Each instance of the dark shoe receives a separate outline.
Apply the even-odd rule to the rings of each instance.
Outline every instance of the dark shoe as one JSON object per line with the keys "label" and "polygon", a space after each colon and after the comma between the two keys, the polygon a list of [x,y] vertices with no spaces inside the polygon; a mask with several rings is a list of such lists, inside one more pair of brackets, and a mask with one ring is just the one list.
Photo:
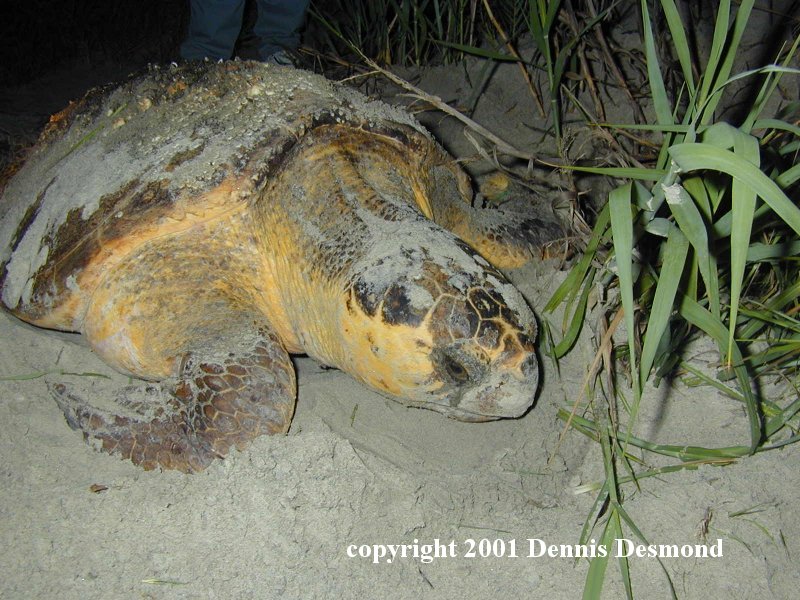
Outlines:
{"label": "dark shoe", "polygon": [[280,49],[263,60],[266,64],[289,67],[297,67],[299,64],[299,57],[292,51],[284,49]]}

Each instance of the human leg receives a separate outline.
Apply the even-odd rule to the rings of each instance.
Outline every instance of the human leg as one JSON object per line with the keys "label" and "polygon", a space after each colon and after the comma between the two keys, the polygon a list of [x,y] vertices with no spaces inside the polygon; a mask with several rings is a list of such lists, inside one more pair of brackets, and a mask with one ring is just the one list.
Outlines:
{"label": "human leg", "polygon": [[298,47],[300,39],[299,30],[304,22],[309,0],[258,0],[258,18],[254,30],[260,40],[259,53],[262,60],[266,60],[280,50],[294,50]]}
{"label": "human leg", "polygon": [[242,26],[242,19],[245,0],[190,0],[191,8],[190,22],[187,36],[180,49],[181,57],[187,60],[200,60],[204,58],[215,60],[231,58],[234,46]]}

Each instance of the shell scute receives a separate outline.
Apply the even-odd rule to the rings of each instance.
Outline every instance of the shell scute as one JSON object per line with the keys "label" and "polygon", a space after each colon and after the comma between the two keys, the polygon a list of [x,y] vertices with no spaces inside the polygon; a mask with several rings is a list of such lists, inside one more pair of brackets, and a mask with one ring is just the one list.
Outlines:
{"label": "shell scute", "polygon": [[[6,184],[0,209],[0,281],[3,303],[22,317],[39,323],[56,309],[73,313],[81,308],[67,282],[81,281],[84,286],[95,285],[85,270],[92,264],[101,273],[103,259],[112,258],[132,244],[113,244],[116,239],[141,239],[158,234],[159,223],[180,221],[195,202],[205,201],[226,185],[231,194],[216,194],[216,203],[250,202],[267,183],[293,147],[313,129],[336,122],[364,128],[369,121],[388,131],[404,127],[423,130],[408,116],[310,73],[247,62],[232,62],[221,65],[195,64],[162,68],[155,67],[115,88],[109,86],[92,91],[53,118],[25,163]],[[69,328],[61,316],[47,325]]]}

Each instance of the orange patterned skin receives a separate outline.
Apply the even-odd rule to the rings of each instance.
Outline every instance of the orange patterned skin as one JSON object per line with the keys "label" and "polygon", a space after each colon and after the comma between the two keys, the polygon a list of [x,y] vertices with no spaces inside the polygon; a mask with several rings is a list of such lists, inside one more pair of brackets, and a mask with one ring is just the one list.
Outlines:
{"label": "orange patterned skin", "polygon": [[197,471],[260,435],[287,432],[293,415],[296,387],[289,354],[304,353],[401,402],[471,422],[522,416],[534,402],[538,379],[535,318],[520,295],[496,269],[529,260],[559,228],[532,215],[522,225],[499,212],[485,213],[471,207],[468,179],[449,156],[408,115],[306,73],[251,63],[198,64],[150,72],[115,89],[91,93],[48,129],[26,163],[7,183],[0,208],[0,296],[10,312],[37,326],[82,332],[95,352],[116,369],[145,381],[122,389],[104,406],[88,403],[62,382],[50,387],[70,424],[103,449],[145,467]]}

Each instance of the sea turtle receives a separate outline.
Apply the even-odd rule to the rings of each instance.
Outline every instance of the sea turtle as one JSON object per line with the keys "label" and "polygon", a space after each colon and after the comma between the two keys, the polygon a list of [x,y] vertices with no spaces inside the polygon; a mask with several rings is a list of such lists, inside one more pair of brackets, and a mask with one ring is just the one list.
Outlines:
{"label": "sea turtle", "polygon": [[17,317],[40,327],[81,332],[98,355],[117,370],[152,383],[120,389],[110,410],[83,400],[65,382],[49,386],[70,424],[109,453],[118,453],[143,467],[197,471],[263,433],[286,432],[293,414],[296,390],[290,353],[305,353],[406,404],[432,409],[461,420],[474,421],[522,416],[533,403],[539,371],[534,346],[536,319],[517,290],[494,268],[521,264],[544,241],[560,234],[556,221],[472,208],[468,177],[417,122],[406,113],[305,71],[237,61],[152,67],[118,87],[96,90],[52,119],[21,169],[5,183],[0,207],[0,280],[3,304]]}

